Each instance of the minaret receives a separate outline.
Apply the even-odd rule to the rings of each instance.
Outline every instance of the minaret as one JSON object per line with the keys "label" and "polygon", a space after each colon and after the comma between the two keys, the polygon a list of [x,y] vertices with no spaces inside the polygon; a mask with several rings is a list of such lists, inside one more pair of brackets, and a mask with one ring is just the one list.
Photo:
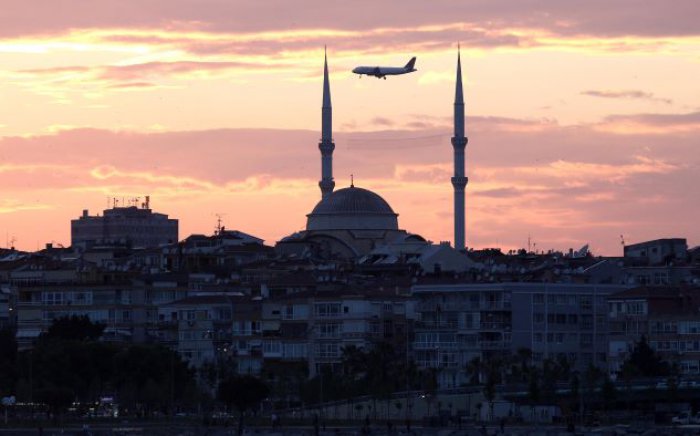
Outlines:
{"label": "minaret", "polygon": [[332,156],[335,146],[332,139],[332,112],[328,70],[327,59],[324,46],[324,77],[323,92],[322,115],[322,134],[319,146],[321,153],[322,173],[322,177],[319,183],[322,194],[322,198],[325,198],[332,193],[335,185],[332,173]]}
{"label": "minaret", "polygon": [[455,99],[454,106],[454,135],[451,139],[454,151],[454,176],[450,179],[454,188],[454,248],[457,250],[465,250],[465,188],[469,179],[465,175],[465,149],[468,141],[465,135],[465,119],[460,54],[458,46],[458,55]]}

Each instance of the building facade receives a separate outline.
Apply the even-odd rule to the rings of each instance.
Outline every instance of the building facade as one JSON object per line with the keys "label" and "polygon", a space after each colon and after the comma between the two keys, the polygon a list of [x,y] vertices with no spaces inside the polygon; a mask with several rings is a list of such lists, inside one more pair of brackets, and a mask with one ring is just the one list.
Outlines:
{"label": "building facade", "polygon": [[84,210],[82,216],[71,221],[71,246],[85,248],[97,245],[123,245],[135,248],[157,247],[162,245],[176,243],[178,239],[178,220],[170,218],[164,214],[154,212],[145,205],[142,209],[135,206],[125,207],[116,207],[104,210],[103,215],[90,216],[88,210]]}
{"label": "building facade", "polygon": [[414,349],[414,359],[420,368],[438,368],[439,385],[445,387],[456,387],[468,382],[467,365],[475,358],[485,363],[494,358],[503,360],[523,349],[530,351],[532,365],[540,365],[547,359],[565,359],[574,369],[585,370],[591,365],[607,369],[608,330],[607,296],[625,288],[621,286],[554,283],[536,283],[514,282],[487,284],[418,285],[413,287],[412,294],[416,301],[416,320]]}
{"label": "building facade", "polygon": [[662,360],[678,368],[680,374],[694,376],[700,375],[700,299],[700,288],[663,287],[639,287],[613,294],[608,298],[610,334],[609,351],[610,374],[616,376],[620,375],[624,362],[628,359],[636,344],[645,336],[650,347],[658,353]]}

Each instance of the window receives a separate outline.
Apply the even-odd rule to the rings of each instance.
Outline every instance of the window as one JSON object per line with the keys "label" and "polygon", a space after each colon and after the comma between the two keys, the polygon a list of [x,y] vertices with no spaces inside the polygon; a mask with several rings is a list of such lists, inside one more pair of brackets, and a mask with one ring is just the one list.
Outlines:
{"label": "window", "polygon": [[590,310],[592,307],[592,300],[591,296],[581,296],[579,300],[579,307],[584,310]]}
{"label": "window", "polygon": [[645,306],[644,302],[629,302],[626,306],[627,312],[628,314],[637,315],[641,315],[645,313]]}
{"label": "window", "polygon": [[544,314],[542,313],[535,313],[534,316],[534,322],[537,323],[544,323]]}
{"label": "window", "polygon": [[263,344],[263,353],[267,354],[274,353],[281,353],[282,348],[281,347],[281,343],[278,341],[264,341]]}
{"label": "window", "polygon": [[339,337],[342,332],[342,324],[338,323],[325,323],[323,324],[319,324],[319,337],[324,338],[335,338]]}
{"label": "window", "polygon": [[81,292],[74,292],[73,295],[73,300],[76,305],[91,305],[92,303],[92,292],[87,291],[83,291]]}
{"label": "window", "polygon": [[217,311],[217,319],[220,320],[230,320],[232,319],[232,315],[231,310],[230,308],[219,308]]}
{"label": "window", "polygon": [[318,358],[335,358],[339,356],[339,349],[337,343],[322,343],[316,345],[316,353]]}
{"label": "window", "polygon": [[64,302],[64,298],[63,292],[42,292],[42,298],[44,305],[62,305]]}
{"label": "window", "polygon": [[544,294],[539,293],[533,295],[533,303],[536,304],[544,304]]}
{"label": "window", "polygon": [[319,303],[321,304],[316,304],[314,308],[316,316],[321,318],[326,317],[336,317],[340,315],[340,310],[341,306],[340,303]]}
{"label": "window", "polygon": [[534,342],[539,343],[541,343],[543,340],[543,334],[541,333],[535,333],[534,336]]}

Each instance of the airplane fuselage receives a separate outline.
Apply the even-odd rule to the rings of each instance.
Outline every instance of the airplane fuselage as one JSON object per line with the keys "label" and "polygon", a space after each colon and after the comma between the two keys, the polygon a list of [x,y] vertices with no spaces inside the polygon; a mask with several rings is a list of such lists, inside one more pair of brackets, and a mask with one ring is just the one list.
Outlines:
{"label": "airplane fuselage", "polygon": [[407,74],[418,70],[414,69],[415,59],[414,57],[405,67],[392,67],[370,66],[359,66],[353,69],[352,72],[361,76],[364,75],[372,76],[386,79],[386,76]]}

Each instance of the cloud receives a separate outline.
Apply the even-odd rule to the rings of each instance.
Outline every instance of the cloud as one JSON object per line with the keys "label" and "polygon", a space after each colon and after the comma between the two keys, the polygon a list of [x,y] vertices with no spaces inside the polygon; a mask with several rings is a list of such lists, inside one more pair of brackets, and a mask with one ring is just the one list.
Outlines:
{"label": "cloud", "polygon": [[[72,129],[37,136],[0,138],[0,183],[15,212],[4,214],[0,221],[2,228],[24,228],[13,216],[22,217],[23,222],[35,221],[47,241],[66,234],[66,221],[81,210],[104,204],[105,197],[151,195],[156,208],[181,219],[182,231],[209,231],[208,216],[214,213],[231,213],[231,226],[273,241],[303,227],[305,215],[318,200],[319,159],[317,130],[228,129],[173,132],[108,131],[93,129]],[[659,229],[668,228],[668,216],[674,216],[676,231],[692,240],[700,240],[693,218],[698,212],[693,190],[699,164],[696,135],[683,131],[671,130],[651,136],[632,136],[600,130],[598,125],[562,126],[551,120],[528,120],[486,116],[469,118],[470,140],[466,155],[467,169],[468,238],[470,246],[516,247],[529,231],[542,248],[568,248],[569,244],[590,242],[606,253],[614,251],[620,233],[658,237]],[[386,129],[374,132],[340,132],[335,135],[334,172],[338,189],[349,184],[349,174],[356,174],[356,184],[379,192],[400,215],[402,227],[433,240],[451,239],[452,171],[451,129],[434,127],[445,120],[427,117],[427,130]],[[642,114],[619,116],[650,126],[682,123],[693,126],[695,115]],[[18,205],[46,205],[50,210],[33,212]],[[20,240],[33,241],[33,235],[16,232]],[[279,220],[279,207],[287,211],[284,222]],[[46,219],[53,224],[40,225]]]}
{"label": "cloud", "polygon": [[662,114],[656,113],[621,115],[615,115],[607,116],[602,122],[595,126],[596,129],[603,131],[621,134],[630,134],[634,135],[651,134],[686,133],[693,133],[700,130],[700,112]]}
{"label": "cloud", "polygon": [[695,18],[700,15],[700,8],[695,0],[676,0],[671,7],[664,0],[632,1],[611,3],[604,0],[592,0],[583,5],[547,0],[536,0],[525,2],[498,0],[483,2],[456,3],[450,0],[436,0],[428,4],[419,0],[405,0],[401,6],[401,13],[397,13],[395,5],[366,0],[361,0],[345,5],[317,0],[302,0],[292,3],[281,0],[272,0],[261,6],[258,2],[251,0],[228,1],[208,0],[194,5],[186,0],[152,0],[136,4],[127,3],[117,0],[106,0],[94,4],[73,0],[56,3],[48,3],[39,8],[21,0],[6,0],[4,4],[5,18],[0,35],[53,34],[70,29],[93,27],[105,28],[114,27],[202,30],[213,32],[275,32],[312,28],[327,28],[332,24],[337,29],[347,31],[366,31],[379,27],[410,27],[424,24],[441,25],[454,22],[456,17],[465,22],[480,23],[487,29],[508,25],[520,28],[541,28],[563,34],[582,34],[604,36],[652,35],[657,36],[698,35],[698,30]]}
{"label": "cloud", "polygon": [[150,90],[155,88],[172,87],[167,81],[172,80],[188,80],[195,76],[207,78],[229,76],[233,73],[240,72],[262,74],[284,67],[282,65],[269,62],[207,61],[187,61],[157,62],[148,62],[124,65],[90,66],[70,66],[24,69],[14,72],[21,78],[29,77],[33,80],[18,82],[23,86],[39,94],[53,96],[59,101],[69,101],[69,95],[74,89],[84,95],[86,89],[92,89],[92,93],[99,95],[109,90],[119,91],[130,90]]}
{"label": "cloud", "polygon": [[423,85],[430,85],[438,83],[453,83],[455,80],[455,71],[427,71],[419,76],[418,80],[418,84]]}
{"label": "cloud", "polygon": [[370,120],[370,123],[374,125],[386,127],[390,127],[394,125],[395,123],[391,119],[384,117],[375,117]]}
{"label": "cloud", "polygon": [[653,93],[646,92],[638,90],[610,91],[592,90],[581,91],[581,95],[612,99],[625,99],[646,100],[659,103],[672,104],[673,100],[669,99],[656,97]]}
{"label": "cloud", "polygon": [[0,200],[0,214],[12,214],[17,212],[26,211],[37,211],[51,209],[52,207],[46,204],[25,204],[17,201],[11,200]]}
{"label": "cloud", "polygon": [[124,90],[133,89],[138,89],[155,88],[159,86],[155,83],[147,82],[127,82],[125,83],[118,83],[109,85],[110,88],[115,89],[120,89]]}
{"label": "cloud", "polygon": [[103,67],[97,78],[109,80],[125,81],[144,80],[142,79],[175,76],[187,76],[197,73],[204,73],[208,74],[219,71],[244,70],[253,70],[258,72],[277,68],[281,65],[248,62],[214,61],[179,61],[175,62],[152,62],[129,65]]}

